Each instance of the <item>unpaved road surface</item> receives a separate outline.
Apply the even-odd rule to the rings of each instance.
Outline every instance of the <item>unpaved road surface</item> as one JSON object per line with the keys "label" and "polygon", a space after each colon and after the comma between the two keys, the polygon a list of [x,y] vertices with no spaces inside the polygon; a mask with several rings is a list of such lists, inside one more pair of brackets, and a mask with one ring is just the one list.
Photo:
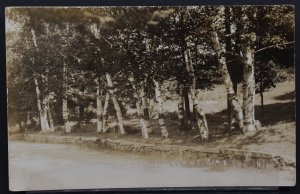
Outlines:
{"label": "unpaved road surface", "polygon": [[10,183],[10,190],[44,190],[67,189],[116,188],[141,187],[182,187],[189,186],[193,187],[202,186],[267,186],[290,185],[294,185],[295,174],[295,170],[276,171],[248,168],[241,169],[235,168],[217,169],[211,168],[191,168],[164,163],[160,163],[158,158],[127,153],[119,153],[107,150],[99,151],[92,150],[73,145],[32,143],[17,141],[11,141],[9,144],[9,161]]}

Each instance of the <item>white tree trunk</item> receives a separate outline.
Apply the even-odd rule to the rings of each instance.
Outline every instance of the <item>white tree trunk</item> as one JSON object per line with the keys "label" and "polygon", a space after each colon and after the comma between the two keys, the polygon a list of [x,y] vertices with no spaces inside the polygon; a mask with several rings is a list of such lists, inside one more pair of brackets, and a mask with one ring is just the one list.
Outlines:
{"label": "white tree trunk", "polygon": [[245,135],[254,135],[256,132],[255,122],[254,115],[254,107],[255,103],[254,99],[255,95],[255,89],[254,68],[254,51],[250,47],[246,47],[243,54],[244,56],[243,77],[243,102],[244,120],[244,124],[243,131]]}
{"label": "white tree trunk", "polygon": [[[38,108],[40,116],[41,130],[42,132],[46,132],[50,131],[50,129],[48,120],[47,115],[47,110],[45,110],[46,108],[44,103],[43,105],[40,99],[40,91],[38,86],[38,82],[36,78],[34,78],[34,80],[36,88],[37,100],[38,104]],[[31,29],[32,39],[35,48],[38,52],[38,48],[36,36],[34,29]]]}
{"label": "white tree trunk", "polygon": [[184,129],[185,124],[184,117],[184,104],[183,89],[183,85],[181,85],[183,84],[179,85],[179,93],[178,108],[178,112],[179,126],[180,126],[179,128],[182,132]]}
{"label": "white tree trunk", "polygon": [[47,119],[47,113],[48,112],[44,111],[44,108],[40,99],[41,98],[40,96],[40,92],[38,84],[38,82],[37,78],[34,78],[35,85],[36,91],[37,101],[38,109],[40,117],[41,130],[42,132],[46,132],[50,130],[49,125]]}
{"label": "white tree trunk", "polygon": [[134,96],[136,100],[136,107],[137,113],[139,120],[141,128],[143,138],[148,139],[148,134],[147,123],[146,123],[144,118],[143,117],[141,106],[141,100],[139,95],[138,94],[136,86],[134,83],[134,78],[132,77],[130,77],[129,80],[132,84],[134,91]]}
{"label": "white tree trunk", "polygon": [[68,118],[69,116],[68,109],[68,105],[67,100],[65,97],[63,100],[63,106],[62,104],[63,112],[63,118],[65,127],[65,131],[66,133],[70,133],[71,132],[71,128],[70,123]]}
{"label": "white tree trunk", "polygon": [[195,87],[196,81],[194,70],[191,59],[190,55],[190,51],[188,48],[184,53],[185,57],[186,67],[189,74],[192,79],[192,87],[190,87],[190,92],[193,104],[193,108],[197,123],[200,133],[202,139],[208,139],[209,133],[209,131],[206,118],[204,112],[201,108],[199,104],[197,96]]}
{"label": "white tree trunk", "polygon": [[152,130],[149,120],[150,119],[149,116],[150,115],[148,105],[146,96],[144,90],[144,84],[143,82],[141,83],[140,96],[142,106],[141,110],[143,118],[145,122],[147,130],[147,133],[151,133],[152,131]]}
{"label": "white tree trunk", "polygon": [[110,96],[109,92],[107,92],[106,95],[104,104],[103,113],[103,125],[102,132],[106,132],[107,131],[107,127],[108,113],[109,102]]}
{"label": "white tree trunk", "polygon": [[220,42],[219,39],[217,32],[213,31],[215,32],[212,32],[212,38],[214,51],[216,52],[218,62],[221,67],[223,79],[223,82],[225,86],[229,103],[230,107],[231,107],[229,111],[230,116],[230,120],[228,124],[230,130],[234,119],[237,121],[241,130],[243,129],[243,114],[242,109],[240,105],[237,100],[236,95],[233,88],[233,84],[231,80],[229,72],[227,67],[225,53],[225,49]]}
{"label": "white tree trunk", "polygon": [[143,138],[148,139],[149,135],[148,134],[148,121],[147,123],[143,116],[141,105],[141,100],[139,99],[137,99],[136,103],[138,118],[139,116],[140,127],[141,125],[142,134]]}
{"label": "white tree trunk", "polygon": [[46,119],[48,123],[49,129],[49,131],[54,132],[54,127],[52,115],[50,107],[50,101],[51,101],[48,85],[49,72],[49,68],[47,67],[45,71],[46,76],[44,77],[45,81],[45,93],[46,93],[43,100],[43,111],[45,111]]}
{"label": "white tree trunk", "polygon": [[48,112],[49,123],[50,131],[53,132],[55,131],[53,118],[52,114],[51,105],[49,103],[51,102],[48,102],[48,109],[47,114]]}
{"label": "white tree trunk", "polygon": [[122,114],[121,109],[117,100],[116,95],[113,89],[111,88],[113,88],[113,84],[111,79],[111,75],[108,73],[106,73],[106,79],[109,87],[110,87],[109,91],[114,105],[114,109],[115,108],[118,121],[118,124],[120,131],[121,134],[125,134],[125,131],[124,127]]}
{"label": "white tree trunk", "polygon": [[43,128],[42,132],[49,132],[50,130],[49,124],[47,116],[47,112],[43,110],[42,111],[41,126],[42,124]]}
{"label": "white tree trunk", "polygon": [[63,96],[62,109],[62,113],[64,122],[65,130],[66,133],[70,133],[71,132],[71,128],[69,120],[68,104],[67,99],[67,70],[66,63],[64,63],[63,66]]}
{"label": "white tree trunk", "polygon": [[49,96],[48,96],[44,97],[44,98],[42,102],[42,112],[43,118],[42,120],[44,124],[43,124],[45,129],[45,133],[46,132],[54,131],[50,128],[50,123],[48,115],[49,111]]}
{"label": "white tree trunk", "polygon": [[102,94],[103,90],[101,89],[100,88],[100,83],[98,79],[97,82],[97,132],[100,133],[102,132],[102,125],[103,127],[102,119],[102,110],[103,110],[102,106],[102,102],[101,97],[102,99]]}
{"label": "white tree trunk", "polygon": [[37,44],[36,37],[34,29],[31,29],[32,38],[34,46],[36,49],[37,51],[38,49]]}
{"label": "white tree trunk", "polygon": [[45,130],[44,127],[42,120],[43,116],[42,114],[42,110],[40,96],[40,92],[38,84],[38,82],[37,78],[34,78],[35,88],[36,88],[37,104],[40,118],[39,119],[41,126],[41,131],[44,131]]}
{"label": "white tree trunk", "polygon": [[164,138],[168,138],[169,134],[166,128],[164,120],[163,108],[162,104],[162,100],[161,95],[159,82],[157,82],[157,81],[153,79],[155,86],[155,94],[158,107],[158,119],[161,131],[162,137]]}

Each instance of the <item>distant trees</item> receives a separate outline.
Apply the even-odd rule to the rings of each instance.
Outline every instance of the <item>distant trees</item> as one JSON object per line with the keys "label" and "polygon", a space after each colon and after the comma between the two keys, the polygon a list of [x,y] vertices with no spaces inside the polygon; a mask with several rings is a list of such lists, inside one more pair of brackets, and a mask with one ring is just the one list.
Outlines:
{"label": "distant trees", "polygon": [[[245,134],[255,134],[254,102],[255,90],[261,93],[261,99],[263,99],[263,92],[274,86],[276,74],[272,69],[271,61],[281,60],[272,54],[273,49],[285,49],[293,44],[294,21],[293,6],[203,6],[201,7],[149,7],[127,8],[123,7],[109,8],[72,8],[68,9],[60,8],[43,9],[39,8],[11,8],[7,13],[8,19],[20,26],[19,31],[7,32],[8,72],[9,87],[9,114],[17,113],[20,121],[28,117],[34,118],[35,114],[39,119],[39,125],[42,131],[54,131],[57,124],[64,123],[65,132],[71,132],[70,118],[71,106],[79,106],[78,112],[79,118],[83,120],[88,102],[96,103],[97,127],[96,131],[100,133],[107,131],[108,110],[112,101],[120,133],[126,134],[123,109],[133,98],[143,137],[148,138],[151,132],[149,100],[155,100],[158,111],[158,120],[163,138],[169,138],[169,132],[164,120],[163,102],[161,86],[167,81],[171,80],[177,84],[179,129],[187,132],[195,121],[202,139],[209,139],[209,124],[199,102],[200,90],[209,89],[220,83],[225,85],[228,98],[229,122],[230,129],[234,119]],[[238,82],[243,84],[243,104],[239,104],[236,99]]]}

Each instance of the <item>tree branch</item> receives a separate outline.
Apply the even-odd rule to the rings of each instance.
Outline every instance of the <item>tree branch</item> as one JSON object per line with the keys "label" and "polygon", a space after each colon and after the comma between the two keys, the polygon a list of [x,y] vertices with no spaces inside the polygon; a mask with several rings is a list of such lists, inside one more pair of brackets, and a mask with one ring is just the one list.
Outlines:
{"label": "tree branch", "polygon": [[112,79],[113,81],[121,72],[122,71],[118,71],[114,76]]}
{"label": "tree branch", "polygon": [[36,72],[32,69],[33,68],[28,65],[24,65],[27,67],[33,72],[34,76],[37,75],[43,78],[45,77],[45,76]]}
{"label": "tree branch", "polygon": [[104,85],[107,86],[109,85],[100,77],[99,76],[99,80],[102,82],[103,82]]}
{"label": "tree branch", "polygon": [[269,46],[259,49],[254,52],[255,54],[262,51],[272,48],[279,46],[287,45],[292,44],[296,43],[294,42],[296,41],[292,41],[290,42],[279,44],[277,44]]}

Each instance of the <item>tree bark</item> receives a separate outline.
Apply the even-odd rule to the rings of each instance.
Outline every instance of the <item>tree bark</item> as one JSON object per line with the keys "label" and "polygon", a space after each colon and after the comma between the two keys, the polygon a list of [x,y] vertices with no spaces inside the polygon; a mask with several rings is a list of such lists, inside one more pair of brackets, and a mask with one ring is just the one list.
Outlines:
{"label": "tree bark", "polygon": [[66,133],[70,133],[71,132],[71,128],[69,120],[68,105],[67,100],[65,97],[63,100],[62,110],[63,108],[63,118],[65,127],[65,131]]}
{"label": "tree bark", "polygon": [[158,112],[159,110],[158,116],[159,114],[158,119],[161,131],[161,134],[163,138],[168,138],[169,134],[166,128],[164,120],[163,108],[162,103],[160,87],[159,82],[153,79],[155,86],[155,94],[158,107]]}
{"label": "tree bark", "polygon": [[110,96],[109,92],[107,92],[106,95],[104,104],[103,113],[103,126],[102,131],[105,132],[107,131],[107,127],[108,113],[109,102]]}
{"label": "tree bark", "polygon": [[261,118],[265,117],[264,116],[264,104],[263,91],[264,93],[263,84],[263,78],[261,73],[260,84],[260,91],[261,105]]}
{"label": "tree bark", "polygon": [[49,99],[48,102],[48,109],[47,113],[48,111],[48,115],[49,121],[50,131],[53,132],[55,131],[53,118],[52,113],[51,99]]}
{"label": "tree bark", "polygon": [[130,77],[129,80],[132,84],[134,91],[134,97],[136,101],[136,107],[137,113],[139,120],[141,128],[143,138],[148,139],[149,135],[148,137],[148,132],[147,123],[146,123],[142,113],[141,104],[141,99],[139,95],[138,96],[138,91],[136,85],[134,83],[134,78],[132,77]]}
{"label": "tree bark", "polygon": [[[84,124],[85,118],[85,110],[84,112],[85,108],[85,105],[81,102],[79,102],[79,122],[80,126],[82,124]],[[85,86],[81,86],[80,91],[80,95],[84,95],[85,91]]]}
{"label": "tree bark", "polygon": [[[226,68],[225,72],[223,72],[224,75],[225,76],[229,76],[229,68],[227,63],[226,65],[226,60],[231,60],[227,57],[231,55],[227,54],[232,52],[231,43],[231,38],[230,36],[226,36],[225,39],[225,51],[222,53],[222,45],[221,47],[220,43],[216,33],[214,39],[214,44],[219,44],[217,45],[219,46],[215,45],[215,48],[219,47],[221,50],[216,52],[218,56],[218,60],[221,67],[222,65],[222,70],[224,71],[225,67]],[[232,100],[231,97],[232,94],[227,91],[227,107],[228,127],[229,131],[231,129],[232,115],[233,107],[231,106],[232,104],[230,101]],[[230,8],[229,6],[225,6],[225,28],[225,32],[227,35],[231,34],[231,24],[230,19],[231,15]],[[224,77],[225,83],[226,85],[226,80],[231,78]],[[221,61],[224,61],[224,64],[221,64]],[[224,54],[226,56],[221,56],[222,55],[220,54]],[[227,69],[226,67],[223,66],[227,65]],[[225,57],[227,58],[222,58]]]}
{"label": "tree bark", "polygon": [[50,105],[51,101],[51,99],[49,89],[49,68],[47,67],[45,71],[46,76],[44,77],[45,81],[45,96],[43,100],[43,105],[46,112],[46,114],[49,124],[50,131],[54,132],[54,126],[52,114]]}
{"label": "tree bark", "polygon": [[85,108],[83,104],[79,104],[79,122],[80,126],[82,124],[84,124],[85,119],[85,115],[84,110]]}
{"label": "tree bark", "polygon": [[40,119],[41,129],[42,132],[46,132],[50,130],[49,125],[47,119],[47,114],[45,110],[44,112],[44,106],[43,108],[42,103],[40,99],[40,92],[38,84],[38,82],[37,78],[34,78],[34,81],[36,90],[37,102]]}
{"label": "tree bark", "polygon": [[142,81],[141,85],[140,94],[141,102],[142,106],[140,107],[143,109],[141,109],[143,117],[144,118],[147,129],[147,132],[150,133],[152,132],[152,129],[149,121],[150,119],[150,115],[148,106],[147,101],[147,100],[144,89],[144,84]]}
{"label": "tree bark", "polygon": [[43,98],[42,105],[42,109],[44,120],[43,118],[44,125],[46,130],[50,132],[51,130],[51,132],[54,131],[51,127],[51,124],[49,118],[49,112],[50,112],[49,108],[50,110],[49,105],[49,95],[47,95]]}
{"label": "tree bark", "polygon": [[243,56],[244,56],[243,77],[243,102],[244,120],[244,124],[243,131],[245,135],[253,135],[257,132],[256,131],[254,116],[254,104],[255,90],[254,69],[254,50],[249,47],[251,46],[247,46],[244,50]]}
{"label": "tree bark", "polygon": [[184,104],[185,116],[185,124],[187,129],[185,130],[189,130],[191,127],[191,114],[190,105],[189,94],[189,90],[188,86],[185,86],[183,89]]}
{"label": "tree bark", "polygon": [[260,91],[261,103],[261,118],[265,117],[264,116],[264,102],[263,91]]}
{"label": "tree bark", "polygon": [[26,120],[26,125],[31,125],[31,119],[30,115],[31,115],[29,111],[27,111],[26,117],[27,115]]}
{"label": "tree bark", "polygon": [[96,95],[97,101],[96,99],[97,107],[97,132],[100,133],[102,132],[102,128],[103,124],[102,119],[102,109],[103,111],[102,104],[102,95],[103,91],[104,90],[100,89],[100,83],[98,79],[97,82],[97,90]]}
{"label": "tree bark", "polygon": [[192,87],[190,87],[190,91],[193,104],[196,121],[199,129],[200,133],[202,139],[208,139],[209,133],[209,131],[206,118],[204,112],[201,108],[198,101],[195,86],[196,88],[196,78],[194,73],[194,69],[191,61],[190,52],[188,48],[187,48],[184,53],[185,57],[184,56],[187,70],[188,71],[190,76],[192,79]]}
{"label": "tree bark", "polygon": [[184,131],[186,130],[185,128],[184,113],[184,103],[183,90],[183,86],[181,83],[179,86],[179,94],[178,109],[178,115],[179,125],[179,129],[180,131]]}
{"label": "tree bark", "polygon": [[109,91],[115,108],[118,121],[118,124],[120,131],[121,134],[125,134],[125,131],[123,123],[123,119],[121,109],[117,100],[116,95],[113,89],[111,88],[113,88],[113,84],[111,79],[111,75],[108,73],[106,73],[106,77],[109,88],[110,86]]}
{"label": "tree bark", "polygon": [[70,133],[71,132],[71,128],[69,120],[68,104],[67,97],[67,74],[66,63],[64,63],[63,68],[63,96],[62,109],[62,113],[64,122],[65,130],[66,133]]}
{"label": "tree bark", "polygon": [[217,32],[215,32],[215,31],[211,33],[214,46],[213,47],[217,55],[217,59],[222,71],[223,80],[226,90],[227,94],[228,106],[228,113],[229,111],[228,120],[228,129],[230,130],[233,123],[234,119],[238,122],[240,130],[241,129],[243,129],[243,116],[242,109],[237,100],[233,84],[231,80],[229,72],[227,67],[225,54],[225,50],[222,46],[219,40]]}
{"label": "tree bark", "polygon": [[[40,91],[38,86],[38,82],[36,78],[34,78],[35,85],[36,89],[36,93],[37,97],[38,108],[40,115],[41,131],[45,132],[50,131],[50,129],[47,116],[47,111],[45,109],[45,105],[43,104],[42,103],[40,99]],[[31,29],[32,39],[33,43],[36,50],[38,51],[38,46],[37,44],[35,32],[33,28]]]}

